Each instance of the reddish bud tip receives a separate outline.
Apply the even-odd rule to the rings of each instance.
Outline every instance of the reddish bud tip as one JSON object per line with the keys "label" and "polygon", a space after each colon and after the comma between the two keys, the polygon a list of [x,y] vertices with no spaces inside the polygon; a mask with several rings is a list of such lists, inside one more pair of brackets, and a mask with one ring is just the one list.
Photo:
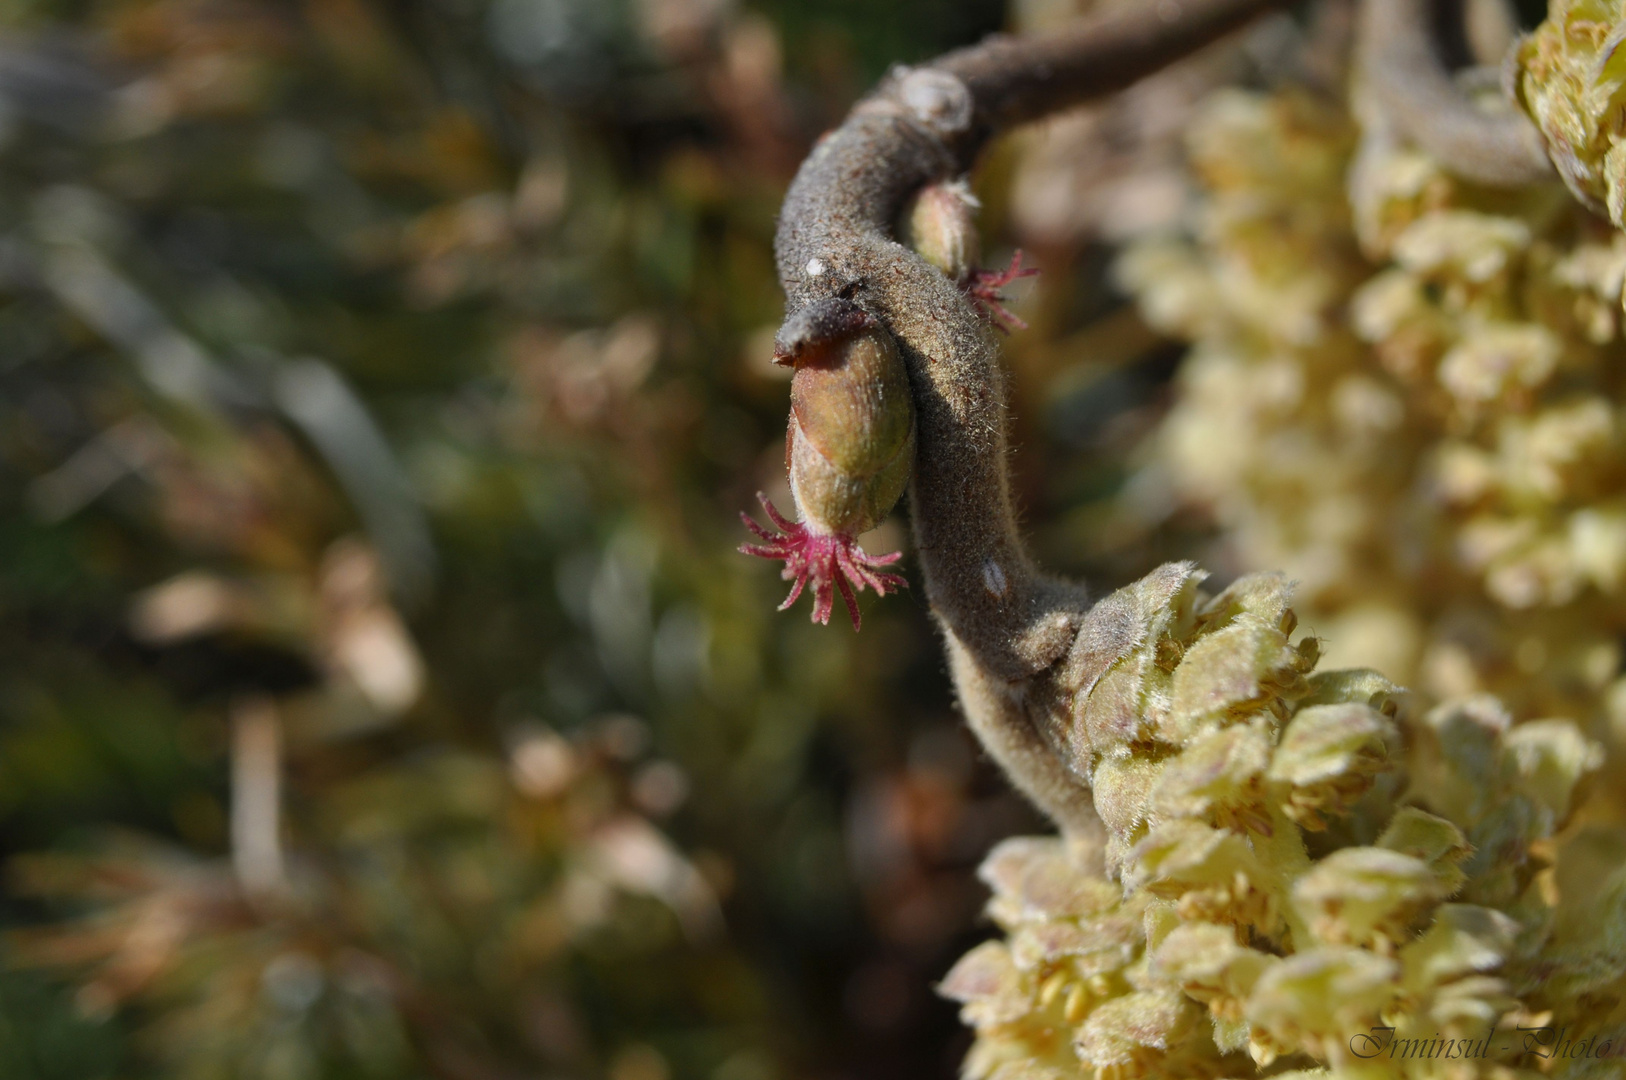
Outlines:
{"label": "reddish bud tip", "polygon": [[1020,264],[1023,256],[1021,249],[1017,249],[1014,253],[1009,267],[1002,271],[978,269],[971,272],[964,287],[970,299],[988,313],[1002,332],[1009,333],[1011,329],[1024,330],[1029,327],[1026,323],[1003,306],[1005,298],[1001,290],[1006,285],[1017,279],[1034,276],[1040,272],[1037,268],[1021,268]]}
{"label": "reddish bud tip", "polygon": [[908,586],[903,576],[882,572],[878,569],[900,561],[901,551],[875,557],[861,549],[853,536],[816,532],[803,524],[785,519],[762,492],[756,495],[779,532],[770,531],[742,512],[742,522],[765,543],[740,545],[742,553],[786,562],[781,577],[793,582],[790,593],[778,610],[787,610],[811,582],[814,594],[813,621],[826,625],[833,610],[835,591],[840,592],[856,632],[862,624],[854,593],[870,586],[880,595]]}

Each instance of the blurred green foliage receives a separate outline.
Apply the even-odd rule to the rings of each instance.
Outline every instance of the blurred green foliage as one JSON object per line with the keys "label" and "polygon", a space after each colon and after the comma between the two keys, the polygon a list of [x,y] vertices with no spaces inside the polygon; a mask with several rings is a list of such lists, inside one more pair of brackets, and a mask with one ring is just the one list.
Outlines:
{"label": "blurred green foliage", "polygon": [[774,611],[781,583],[734,550],[752,491],[777,484],[786,387],[767,362],[767,338],[783,310],[770,255],[777,201],[807,146],[886,65],[975,40],[1002,20],[998,3],[738,7],[718,0],[413,0],[140,0],[39,3],[8,7],[0,32],[0,635],[0,850],[8,867],[0,900],[0,1057],[6,1077],[717,1077],[950,1075],[964,1043],[929,985],[978,930],[972,866],[993,839],[1037,824],[979,758],[955,718],[919,596],[872,605],[862,638]]}

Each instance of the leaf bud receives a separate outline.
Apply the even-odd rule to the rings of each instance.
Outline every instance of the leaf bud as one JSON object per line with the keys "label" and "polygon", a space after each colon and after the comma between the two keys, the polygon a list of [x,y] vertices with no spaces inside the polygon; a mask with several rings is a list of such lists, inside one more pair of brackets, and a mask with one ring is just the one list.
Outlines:
{"label": "leaf bud", "polygon": [[905,208],[899,232],[904,242],[953,281],[960,282],[980,265],[980,240],[975,215],[981,205],[963,180],[924,186]]}
{"label": "leaf bud", "polygon": [[861,624],[853,591],[870,586],[883,595],[906,584],[900,576],[879,569],[898,561],[900,553],[874,557],[858,546],[856,537],[876,526],[891,510],[908,484],[914,459],[915,435],[914,405],[906,369],[891,334],[852,300],[838,296],[809,304],[789,318],[776,339],[776,361],[795,367],[784,457],[800,521],[784,520],[760,493],[765,510],[782,532],[775,534],[742,515],[747,526],[766,543],[743,545],[742,552],[786,561],[782,576],[794,584],[781,610],[788,608],[811,582],[814,593],[813,621],[827,623],[836,590],[843,596],[855,629]]}

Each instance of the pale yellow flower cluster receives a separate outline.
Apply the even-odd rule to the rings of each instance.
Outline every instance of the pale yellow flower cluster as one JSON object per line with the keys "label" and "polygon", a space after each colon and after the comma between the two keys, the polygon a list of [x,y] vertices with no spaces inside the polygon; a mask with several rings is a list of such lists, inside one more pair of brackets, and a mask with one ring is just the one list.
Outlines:
{"label": "pale yellow flower cluster", "polygon": [[1175,563],[1100,602],[1082,632],[1122,646],[1095,653],[1075,709],[1068,750],[1108,829],[1102,851],[1076,840],[1020,838],[997,847],[982,870],[994,893],[988,912],[1007,935],[966,955],[942,984],[977,1034],[963,1072],[969,1080],[1036,1080],[1279,1076],[1294,1068],[1332,1077],[1534,1078],[1550,1059],[1526,1051],[1521,1024],[1593,1039],[1591,1056],[1563,1064],[1555,1076],[1622,1076],[1622,1061],[1601,1050],[1626,990],[1626,831],[1561,829],[1602,751],[1567,720],[1514,724],[1493,698],[1472,698],[1411,716],[1400,690],[1370,670],[1316,672],[1317,641],[1294,636],[1289,586],[1280,575],[1247,575],[1212,599],[1199,592],[1202,574]]}
{"label": "pale yellow flower cluster", "polygon": [[1501,193],[1466,184],[1392,137],[1379,117],[1358,126],[1343,105],[1285,91],[1267,95],[1229,90],[1215,97],[1193,125],[1189,153],[1203,189],[1192,238],[1145,240],[1125,255],[1120,273],[1155,326],[1194,344],[1181,373],[1181,399],[1161,430],[1154,457],[1184,503],[1206,506],[1224,529],[1231,556],[1244,569],[1282,569],[1300,583],[1306,616],[1339,663],[1369,664],[1437,699],[1488,691],[1500,694],[1518,717],[1563,714],[1600,726],[1626,694],[1618,680],[1626,618],[1626,444],[1621,407],[1626,401],[1626,348],[1621,335],[1621,293],[1626,274],[1626,239],[1574,202],[1558,184]]}

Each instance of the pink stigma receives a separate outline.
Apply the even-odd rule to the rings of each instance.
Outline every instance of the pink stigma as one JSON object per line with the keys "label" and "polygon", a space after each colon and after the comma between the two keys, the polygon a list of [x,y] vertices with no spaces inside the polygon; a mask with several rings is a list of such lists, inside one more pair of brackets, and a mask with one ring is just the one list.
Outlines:
{"label": "pink stigma", "polygon": [[1018,248],[1014,253],[1009,267],[1003,271],[993,271],[982,269],[972,270],[964,287],[971,300],[980,306],[993,317],[994,323],[1002,332],[1009,333],[1010,329],[1025,330],[1029,326],[1002,305],[1005,299],[1001,289],[1016,279],[1037,275],[1040,271],[1036,268],[1021,269],[1020,264],[1024,253]]}
{"label": "pink stigma", "polygon": [[765,558],[785,560],[782,578],[795,582],[779,610],[788,610],[811,581],[814,595],[812,621],[827,624],[833,609],[834,591],[838,589],[845,603],[855,631],[861,628],[861,619],[853,591],[871,587],[881,596],[908,585],[902,576],[877,570],[901,560],[901,551],[877,557],[862,550],[851,535],[822,533],[784,518],[761,491],[756,495],[772,522],[782,531],[776,535],[742,512],[741,517],[747,528],[766,543],[741,545],[740,552]]}

